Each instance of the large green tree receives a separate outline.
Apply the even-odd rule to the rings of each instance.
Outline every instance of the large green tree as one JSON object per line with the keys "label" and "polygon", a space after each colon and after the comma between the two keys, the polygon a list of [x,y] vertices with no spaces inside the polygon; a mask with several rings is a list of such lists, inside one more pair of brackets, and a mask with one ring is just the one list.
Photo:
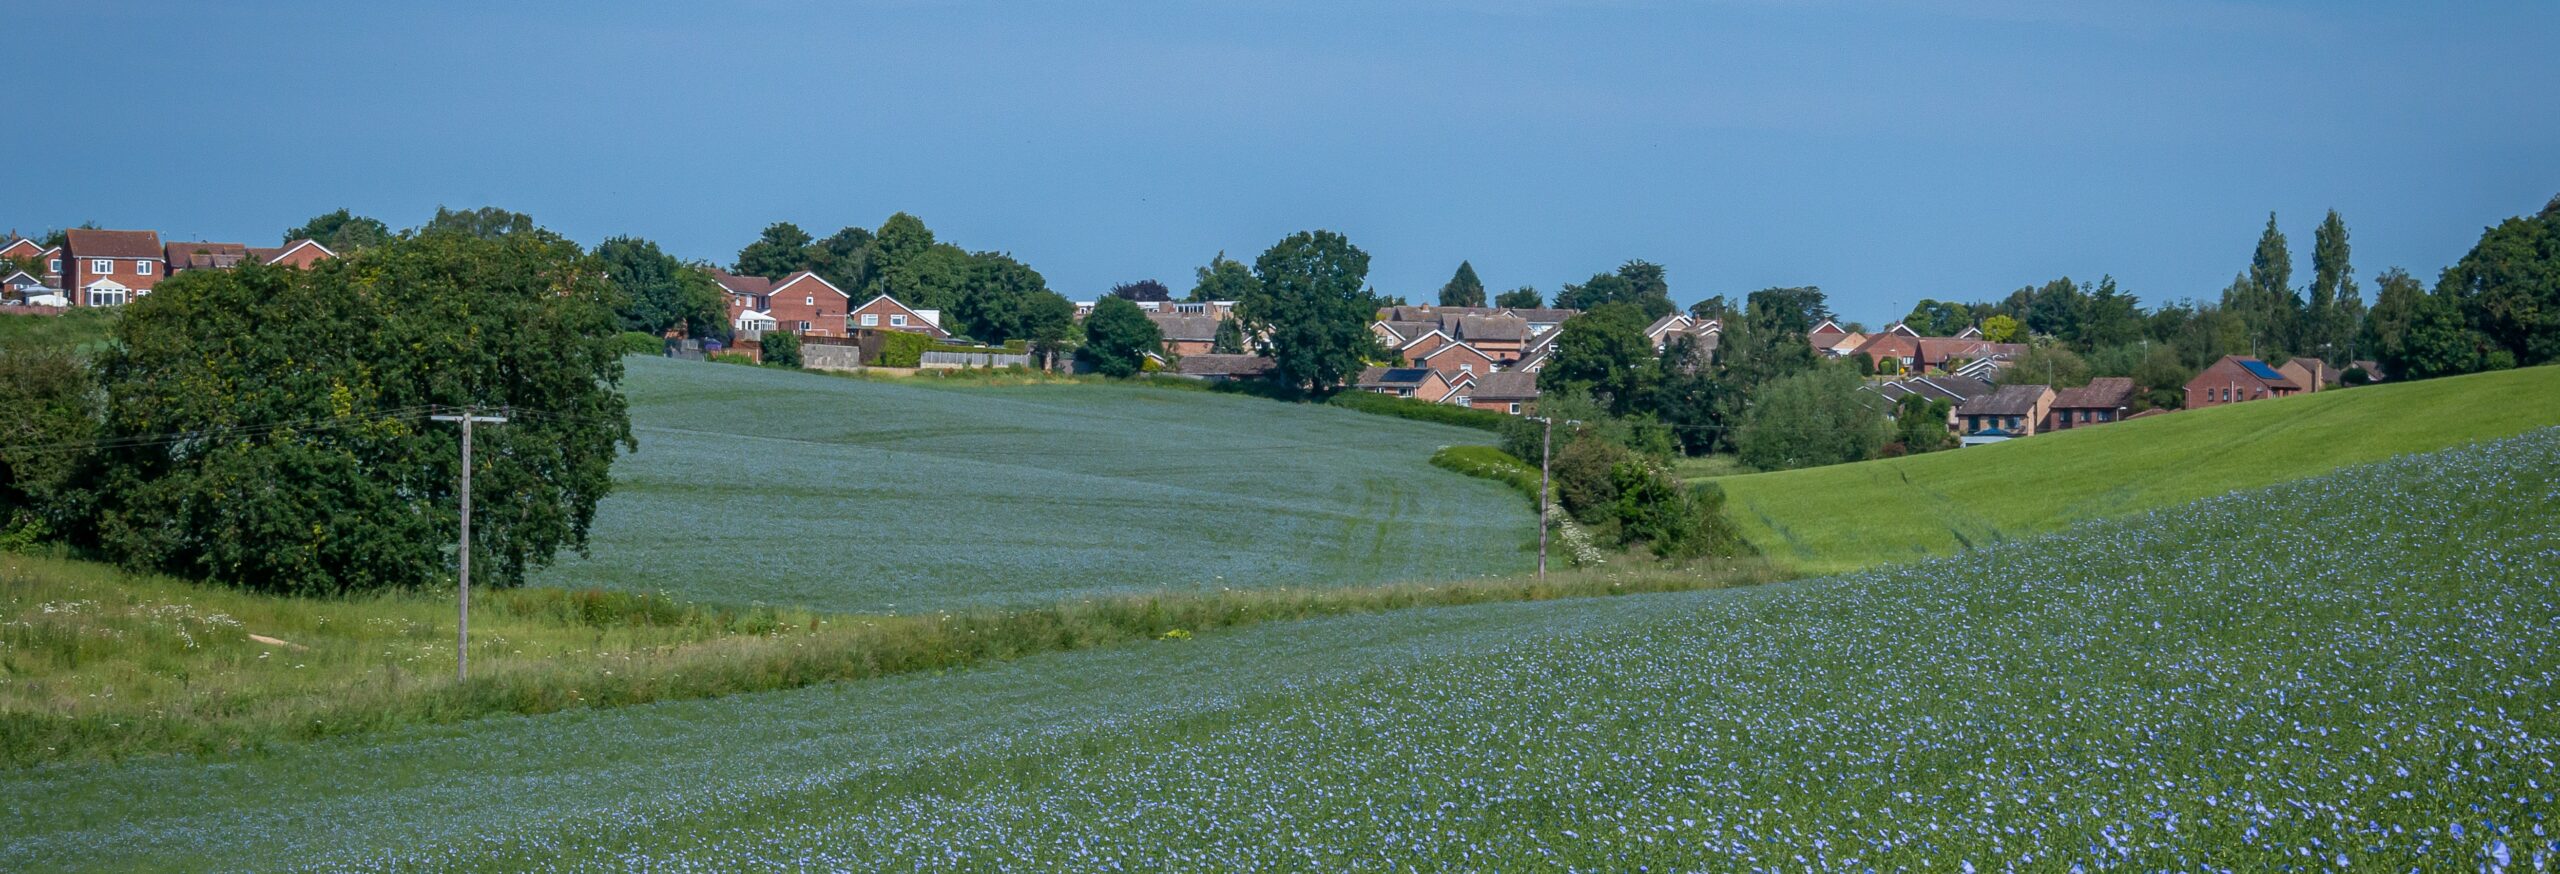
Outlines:
{"label": "large green tree", "polygon": [[1314,391],[1328,391],[1348,381],[1382,352],[1367,326],[1376,313],[1376,300],[1364,284],[1370,257],[1338,232],[1320,230],[1299,232],[1274,244],[1254,264],[1259,286],[1239,304],[1237,314],[1263,354],[1273,357],[1275,375],[1286,384]]}
{"label": "large green tree", "polygon": [[81,486],[89,455],[82,448],[93,441],[97,427],[92,408],[93,380],[89,362],[68,347],[36,344],[0,345],[0,551],[27,545],[69,530],[84,511],[86,496]]}
{"label": "large green tree", "polygon": [[421,233],[456,233],[487,239],[516,235],[547,234],[526,214],[489,206],[468,210],[452,210],[440,205],[429,221],[420,229]]}
{"label": "large green tree", "polygon": [[1838,362],[1783,377],[1763,387],[1740,423],[1735,443],[1740,460],[1760,470],[1779,470],[1851,462],[1871,458],[1888,438],[1888,426],[1879,408],[1883,402],[1879,396],[1861,390],[1861,380],[1854,370]]}
{"label": "large green tree", "polygon": [[[2514,364],[2530,366],[2560,361],[2560,210],[2547,209],[2537,216],[2511,218],[2485,231],[2473,249],[2442,275],[2436,292],[2457,307],[2470,326]],[[2483,367],[2498,363],[2484,358]]]}
{"label": "large green tree", "polygon": [[[730,269],[737,275],[780,278],[812,266],[813,259],[810,247],[813,240],[809,234],[791,222],[776,222],[766,227],[755,241],[741,249]],[[851,286],[838,286],[850,290]]]}
{"label": "large green tree", "polygon": [[389,243],[394,237],[388,225],[378,219],[354,214],[348,209],[342,208],[312,218],[301,225],[282,232],[282,243],[288,245],[298,240],[310,239],[343,256]]}
{"label": "large green tree", "polygon": [[681,327],[694,338],[725,335],[726,306],[719,287],[702,269],[682,263],[652,241],[629,237],[613,237],[598,245],[595,256],[622,294],[620,315],[625,329],[658,335]]}
{"label": "large green tree", "polygon": [[1191,302],[1240,301],[1256,287],[1257,283],[1249,266],[1227,257],[1220,250],[1207,265],[1195,269],[1195,284],[1186,299]]}
{"label": "large green tree", "polygon": [[1161,348],[1161,330],[1135,303],[1124,298],[1105,296],[1097,304],[1084,323],[1085,341],[1077,351],[1077,357],[1091,366],[1097,373],[1112,377],[1128,377],[1141,371],[1145,355]]}
{"label": "large green tree", "polygon": [[1481,307],[1486,305],[1486,290],[1469,261],[1462,261],[1451,278],[1439,291],[1438,300],[1440,305],[1446,307]]}
{"label": "large green tree", "polygon": [[1537,380],[1541,391],[1587,392],[1617,416],[1634,413],[1651,400],[1659,369],[1657,356],[1643,332],[1649,321],[1643,310],[1632,302],[1618,301],[1603,304],[1566,320],[1559,328],[1552,358],[1539,372]]}
{"label": "large green tree", "polygon": [[1583,284],[1568,284],[1555,297],[1554,305],[1559,308],[1590,310],[1611,303],[1629,303],[1641,310],[1647,323],[1678,310],[1671,300],[1663,267],[1649,262],[1636,260],[1627,262],[1614,272],[1597,274]]}
{"label": "large green tree", "polygon": [[1005,253],[985,252],[972,255],[969,276],[952,311],[952,320],[969,336],[987,343],[1063,338],[1063,322],[1072,320],[1073,306],[1048,288],[1043,277],[1036,271]]}
{"label": "large green tree", "polygon": [[1505,308],[1522,309],[1536,309],[1545,307],[1539,290],[1532,286],[1523,286],[1498,294],[1493,305]]}
{"label": "large green tree", "polygon": [[2402,360],[2406,352],[2404,344],[2428,293],[2421,281],[2400,268],[2394,266],[2376,276],[2377,291],[2375,303],[2359,330],[2357,347],[2384,365],[2387,374],[2394,363]]}
{"label": "large green tree", "polygon": [[885,293],[910,306],[923,309],[948,309],[954,306],[970,274],[970,257],[960,248],[939,241],[918,217],[900,211],[884,221],[867,250],[867,273],[861,290],[853,296],[858,302]]}
{"label": "large green tree", "polygon": [[2363,308],[2361,294],[2352,275],[2351,252],[2347,229],[2336,210],[2330,210],[2316,231],[2313,255],[2314,273],[2303,315],[2297,354],[2320,357],[2332,363],[2342,363],[2353,356],[2355,333]]}
{"label": "large green tree", "polygon": [[124,564],[273,591],[314,594],[424,585],[449,577],[456,527],[457,434],[426,415],[466,406],[509,413],[508,423],[480,428],[475,461],[473,564],[484,583],[512,586],[563,549],[582,549],[616,451],[634,446],[622,396],[616,293],[598,262],[552,234],[510,232],[490,239],[469,233],[426,233],[306,270],[256,265],[175,275],[125,311],[98,369],[104,401],[100,489],[90,545]]}

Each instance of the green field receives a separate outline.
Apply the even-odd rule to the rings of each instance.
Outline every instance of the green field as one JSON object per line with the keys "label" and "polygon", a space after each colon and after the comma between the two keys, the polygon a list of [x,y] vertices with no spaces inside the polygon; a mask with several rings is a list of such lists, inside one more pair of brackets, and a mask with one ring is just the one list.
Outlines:
{"label": "green field", "polygon": [[[215,765],[186,759],[46,767],[0,777],[0,869],[302,868],[331,870],[1158,869],[1958,870],[2468,869],[2502,856],[2519,869],[2560,852],[2549,761],[2560,756],[2560,500],[2560,430],[2397,461],[1875,572],[1726,591],[1398,612],[1016,661],[970,672],[415,730],[365,743],[327,742]],[[2317,513],[2337,531],[2294,524]]]}
{"label": "green field", "polygon": [[[1716,478],[1728,496],[1727,512],[1749,541],[1775,562],[1812,573],[1845,571],[2051,532],[2080,521],[2125,515],[2326,472],[2341,467],[2515,434],[2560,423],[2560,367],[2543,367],[2330,392],[2185,412],[1967,449],[1839,466]],[[2304,525],[2325,525],[2316,512],[2299,520]]]}
{"label": "green field", "polygon": [[1118,385],[940,386],[633,357],[626,388],[641,449],[615,465],[616,491],[599,507],[591,559],[570,558],[533,581],[544,585],[659,590],[700,602],[786,604],[840,612],[915,612],[969,607],[1038,605],[1120,593],[1465,579],[1520,571],[1533,563],[1534,515],[1519,497],[1498,485],[1430,467],[1427,458],[1441,445],[1485,442],[1477,431],[1227,394]]}

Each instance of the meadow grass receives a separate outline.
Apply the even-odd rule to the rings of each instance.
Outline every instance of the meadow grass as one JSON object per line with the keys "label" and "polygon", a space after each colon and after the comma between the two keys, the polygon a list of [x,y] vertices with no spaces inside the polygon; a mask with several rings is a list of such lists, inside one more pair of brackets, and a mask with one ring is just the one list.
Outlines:
{"label": "meadow grass", "polygon": [[1479,431],[1209,391],[1172,391],[1138,384],[1008,385],[996,376],[874,380],[634,357],[625,384],[640,449],[616,462],[614,492],[599,505],[589,557],[568,556],[533,581],[559,587],[669,592],[691,602],[801,606],[837,614],[1033,606],[1094,596],[1270,587],[1346,586],[1504,575],[1528,569],[1536,519],[1501,486],[1432,468],[1428,457],[1441,446],[1483,441]]}
{"label": "meadow grass", "polygon": [[[2502,437],[2560,423],[2560,367],[2540,367],[2415,382],[2387,384],[2174,413],[1959,450],[1837,466],[1714,478],[1727,494],[1727,513],[1747,541],[1774,560],[1808,573],[1836,572],[1936,555],[2055,531],[2081,521],[2125,515],[2327,472],[2341,467]],[[2323,523],[2317,513],[2298,520],[2306,526]]]}
{"label": "meadow grass", "polygon": [[0,307],[0,347],[68,346],[87,351],[102,347],[108,342],[116,314],[114,308],[74,308],[55,315],[39,315]]}
{"label": "meadow grass", "polygon": [[954,611],[911,615],[824,615],[803,610],[684,604],[657,594],[539,588],[474,592],[471,679],[454,679],[454,605],[449,593],[393,593],[341,599],[288,598],[188,583],[68,559],[0,555],[0,766],[175,752],[224,753],[420,724],[699,698],[960,667],[1036,654],[1223,630],[1267,622],[1426,607],[1695,589],[1759,583],[1775,578],[1765,565],[1744,560],[1677,568],[1633,566],[1615,572],[1348,587],[1232,589],[1214,592],[1097,597],[1033,608]]}
{"label": "meadow grass", "polygon": [[2536,870],[2560,858],[2551,767],[2560,745],[2560,540],[2548,521],[2559,508],[2560,431],[2545,430],[1869,572],[1722,591],[1411,611],[1294,623],[1009,662],[982,670],[403,732],[364,743],[313,744],[213,769],[178,760],[53,765],[0,778],[0,867],[15,869],[263,866],[325,870],[730,870],[742,868],[1040,870]]}

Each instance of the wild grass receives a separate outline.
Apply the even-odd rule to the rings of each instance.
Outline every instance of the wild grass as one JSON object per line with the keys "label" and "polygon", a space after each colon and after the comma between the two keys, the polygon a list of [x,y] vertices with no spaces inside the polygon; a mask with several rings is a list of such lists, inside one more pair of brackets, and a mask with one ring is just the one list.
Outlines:
{"label": "wild grass", "polygon": [[1764,582],[1775,577],[1762,564],[1743,562],[1585,574],[1336,588],[1277,588],[1091,598],[1034,608],[861,616],[822,615],[805,610],[688,605],[658,594],[534,589],[474,592],[471,679],[454,679],[454,605],[447,593],[396,593],[349,599],[284,598],[133,574],[62,558],[0,554],[0,760],[6,766],[172,752],[223,753],[411,725],[718,696],[924,671],[1269,622],[1424,607],[1697,589]]}
{"label": "wild grass", "polygon": [[106,345],[118,312],[112,308],[73,308],[57,314],[40,315],[13,308],[0,308],[0,346],[71,346],[86,352]]}
{"label": "wild grass", "polygon": [[[1837,466],[1716,478],[1728,496],[1727,513],[1747,541],[1774,560],[1810,573],[1836,572],[1913,559],[2049,533],[2081,521],[2120,516],[2325,473],[2337,468],[2513,435],[2560,422],[2560,366],[2340,390],[2184,412],[2043,435],[1987,446]],[[2326,524],[2318,512],[2293,521],[2306,527]]]}

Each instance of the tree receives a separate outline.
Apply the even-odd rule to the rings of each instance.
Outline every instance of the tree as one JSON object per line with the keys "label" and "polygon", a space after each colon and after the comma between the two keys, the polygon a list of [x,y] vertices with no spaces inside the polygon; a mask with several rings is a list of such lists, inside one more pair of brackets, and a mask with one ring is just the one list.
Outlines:
{"label": "tree", "polygon": [[605,273],[622,292],[622,306],[619,313],[625,329],[659,335],[681,327],[692,337],[720,336],[727,314],[721,290],[703,270],[684,264],[661,250],[655,242],[631,237],[614,237],[598,245],[594,256],[604,265]]}
{"label": "tree", "polygon": [[2175,409],[2183,404],[2183,388],[2196,372],[2184,365],[2173,348],[2165,345],[2152,345],[2128,376],[2144,390],[2142,406]]}
{"label": "tree", "polygon": [[732,265],[734,274],[778,279],[808,267],[812,263],[811,236],[791,222],[776,222],[766,227],[757,240],[741,249]]}
{"label": "tree", "polygon": [[1483,307],[1486,301],[1486,290],[1469,262],[1462,260],[1452,277],[1439,291],[1438,300],[1442,307]]}
{"label": "tree", "polygon": [[67,347],[24,344],[0,348],[0,551],[69,532],[86,505],[80,479],[89,462],[89,452],[74,448],[90,445],[98,428],[91,408],[94,380],[88,362]]}
{"label": "tree", "polygon": [[451,210],[439,205],[434,215],[426,225],[421,228],[421,233],[457,233],[487,239],[493,239],[512,235],[535,234],[540,230],[528,215],[491,206],[470,210]]}
{"label": "tree", "polygon": [[1129,299],[1116,296],[1107,296],[1100,300],[1085,321],[1086,342],[1076,351],[1079,359],[1087,362],[1100,374],[1112,377],[1128,377],[1141,371],[1145,355],[1159,349],[1162,343],[1160,328]]}
{"label": "tree", "polygon": [[1693,303],[1689,308],[1688,313],[1691,318],[1699,320],[1722,320],[1731,317],[1734,313],[1732,302],[1724,295],[1712,295]]}
{"label": "tree", "polygon": [[2476,372],[2490,367],[2493,362],[2483,349],[2492,342],[2473,329],[2458,302],[2440,292],[2420,298],[2398,346],[2386,350],[2380,362],[2394,379],[2423,379]]}
{"label": "tree", "polygon": [[1017,302],[1016,322],[1022,332],[1019,336],[1027,341],[1046,367],[1054,363],[1061,351],[1067,348],[1079,327],[1075,321],[1075,305],[1057,293],[1026,295]]}
{"label": "tree", "polygon": [[80,229],[93,230],[100,229],[100,225],[94,221],[84,221],[73,228],[67,229],[60,228],[48,230],[38,242],[43,247],[49,249],[59,248],[67,244],[67,231],[71,229]]}
{"label": "tree", "polygon": [[[968,277],[952,308],[952,319],[966,335],[987,343],[1001,343],[1015,339],[1032,339],[1035,335],[1060,333],[1040,322],[1057,317],[1061,310],[1034,300],[1043,297],[1063,299],[1049,290],[1039,272],[1004,253],[984,252],[971,256]],[[1063,311],[1072,319],[1072,303]]]}
{"label": "tree", "polygon": [[1828,308],[1826,294],[1817,286],[1775,287],[1752,292],[1747,298],[1747,308],[1765,329],[1779,333],[1798,335],[1807,334],[1821,322],[1834,319],[1837,315]]}
{"label": "tree", "polygon": [[2058,389],[2087,385],[2091,379],[2091,368],[2082,358],[2061,344],[2039,341],[2016,357],[2001,370],[1996,381],[2002,385],[2048,385]]}
{"label": "tree", "polygon": [[282,232],[282,244],[289,245],[298,240],[310,239],[343,256],[349,255],[386,244],[394,238],[391,229],[379,219],[352,214],[350,210],[342,208],[312,218],[302,225]]}
{"label": "tree", "polygon": [[1860,391],[1861,382],[1853,370],[1834,364],[1781,378],[1766,386],[1743,417],[1736,440],[1740,460],[1760,470],[1779,470],[1851,462],[1871,458],[1886,440],[1887,428],[1874,394]]}
{"label": "tree", "polygon": [[[791,269],[808,269],[837,287],[850,291],[866,287],[870,279],[869,251],[875,235],[868,229],[856,226],[848,226],[822,240],[802,246],[803,260]],[[778,278],[791,272],[786,271],[767,275]]]}
{"label": "tree", "polygon": [[2006,315],[1994,315],[1982,321],[1981,331],[1985,340],[1994,343],[2009,343],[2018,342],[2024,330],[2024,326],[2016,319]]}
{"label": "tree", "polygon": [[2361,294],[2353,279],[2347,229],[2338,213],[2331,209],[2315,233],[2314,276],[2305,310],[2298,353],[2313,355],[2333,363],[2346,361],[2353,350],[2358,317],[2362,308]]}
{"label": "tree", "polygon": [[2276,224],[2276,218],[2272,212],[2253,253],[2249,270],[2226,289],[2221,307],[2241,320],[2243,333],[2252,354],[2263,356],[2294,351],[2300,329],[2301,305],[2290,285],[2291,262],[2286,240]]}
{"label": "tree", "polygon": [[768,365],[797,369],[803,366],[802,344],[799,335],[786,331],[766,331],[759,339],[761,362]]}
{"label": "tree", "polygon": [[1257,289],[1238,305],[1245,332],[1256,337],[1263,353],[1273,357],[1275,374],[1286,384],[1316,391],[1331,390],[1359,372],[1369,360],[1382,354],[1367,326],[1376,313],[1376,302],[1364,284],[1370,256],[1333,231],[1297,232],[1271,247],[1256,260]]}
{"label": "tree", "polygon": [[2357,346],[2389,369],[2405,358],[2407,338],[2427,297],[2427,291],[2419,281],[2400,268],[2392,267],[2377,275],[2377,300],[2359,330]]}
{"label": "tree", "polygon": [[1902,323],[1924,336],[1953,336],[1973,324],[1972,308],[1962,303],[1924,298],[1903,318]]}
{"label": "tree", "polygon": [[1615,415],[1630,415],[1648,401],[1657,377],[1656,356],[1643,332],[1649,321],[1635,304],[1621,301],[1606,303],[1568,319],[1559,327],[1552,357],[1536,379],[1542,391],[1587,391]]}
{"label": "tree", "polygon": [[1947,426],[1953,406],[1947,401],[1911,392],[1896,401],[1892,439],[1908,453],[1918,454],[1953,448],[1957,442]]}
{"label": "tree", "polygon": [[1211,352],[1215,354],[1242,354],[1247,350],[1239,319],[1227,318],[1219,321],[1214,333]]}
{"label": "tree", "polygon": [[1110,290],[1109,295],[1136,302],[1168,302],[1172,300],[1171,290],[1159,281],[1150,278],[1116,285]]}
{"label": "tree", "polygon": [[2547,210],[2538,216],[2511,218],[2485,231],[2474,248],[2441,276],[2436,293],[2453,304],[2472,329],[2519,364],[2528,366],[2560,361],[2560,214]]}
{"label": "tree", "polygon": [[1253,290],[1256,284],[1251,268],[1241,262],[1226,257],[1221,249],[1206,266],[1195,269],[1196,282],[1187,299],[1191,302],[1240,301]]}
{"label": "tree", "polygon": [[922,309],[950,309],[955,305],[970,272],[970,256],[958,247],[939,242],[918,217],[900,211],[888,217],[864,252],[865,268],[862,288],[853,298],[863,301],[885,293],[911,307]]}
{"label": "tree", "polygon": [[1539,291],[1531,286],[1522,286],[1498,295],[1495,300],[1495,306],[1516,309],[1536,309],[1545,307]]}
{"label": "tree", "polygon": [[[423,419],[431,409],[515,410],[507,425],[482,429],[476,454],[473,563],[493,585],[515,585],[563,549],[582,549],[617,451],[635,447],[618,383],[623,375],[613,288],[599,262],[549,234],[426,233],[306,270],[258,265],[178,273],[125,311],[98,369],[104,403],[97,512],[84,544],[126,565],[279,592],[317,594],[424,585],[448,579],[456,531],[457,430]],[[186,442],[152,439],[168,432],[195,434]]]}
{"label": "tree", "polygon": [[1616,272],[1597,274],[1581,285],[1569,284],[1556,295],[1555,306],[1559,308],[1590,310],[1611,303],[1627,303],[1635,305],[1644,315],[1647,323],[1676,311],[1677,307],[1671,302],[1662,266],[1639,260],[1626,262]]}
{"label": "tree", "polygon": [[2103,276],[2094,292],[2084,298],[2080,310],[2081,316],[2076,335],[2070,338],[2076,348],[2085,351],[2125,345],[2135,342],[2143,336],[2144,324],[2138,301],[2131,295],[2120,291],[2111,276]]}

